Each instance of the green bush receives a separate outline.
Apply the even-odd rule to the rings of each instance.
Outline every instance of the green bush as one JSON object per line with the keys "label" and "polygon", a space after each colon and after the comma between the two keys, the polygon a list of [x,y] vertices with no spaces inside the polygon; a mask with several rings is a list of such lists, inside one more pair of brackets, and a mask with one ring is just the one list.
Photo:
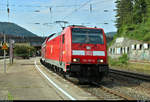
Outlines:
{"label": "green bush", "polygon": [[122,64],[127,64],[129,59],[127,54],[123,54],[120,58],[119,56],[119,62]]}
{"label": "green bush", "polygon": [[14,50],[15,56],[16,56],[24,58],[30,58],[28,57],[32,56],[33,52],[34,54],[35,49],[33,47],[22,45],[21,46],[17,45],[17,47],[16,45]]}
{"label": "green bush", "polygon": [[115,59],[115,60],[110,57],[108,57],[108,61],[111,66],[121,66],[129,63],[128,62],[129,59],[127,54],[123,54],[122,56],[117,59]]}
{"label": "green bush", "polygon": [[119,62],[116,58],[115,60],[110,57],[108,57],[108,61],[111,66],[117,66],[121,64]]}

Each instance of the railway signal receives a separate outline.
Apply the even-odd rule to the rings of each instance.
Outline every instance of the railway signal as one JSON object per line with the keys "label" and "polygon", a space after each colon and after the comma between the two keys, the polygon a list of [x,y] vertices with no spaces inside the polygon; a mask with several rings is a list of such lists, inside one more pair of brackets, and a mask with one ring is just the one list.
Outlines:
{"label": "railway signal", "polygon": [[6,73],[6,51],[5,50],[9,49],[8,48],[7,44],[6,43],[6,35],[4,33],[4,42],[2,42],[2,49],[4,50],[4,73]]}
{"label": "railway signal", "polygon": [[2,48],[3,50],[7,50],[8,48],[7,44],[6,43],[2,43]]}

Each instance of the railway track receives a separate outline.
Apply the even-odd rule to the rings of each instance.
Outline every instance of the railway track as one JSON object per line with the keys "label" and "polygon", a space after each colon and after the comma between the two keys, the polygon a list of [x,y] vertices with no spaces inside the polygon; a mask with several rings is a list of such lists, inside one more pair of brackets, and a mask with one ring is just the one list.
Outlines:
{"label": "railway track", "polygon": [[[72,83],[76,85],[81,88],[87,92],[88,92],[96,96],[100,99],[105,100],[135,100],[135,99],[130,97],[123,94],[110,89],[105,87],[106,86],[102,86],[100,83],[97,83],[93,82],[92,84],[88,85],[89,84],[82,85],[78,84],[78,81],[72,81],[72,79],[65,78],[66,79]],[[63,75],[58,73],[56,74],[58,74],[62,77],[64,78]]]}
{"label": "railway track", "polygon": [[127,77],[129,77],[142,80],[145,81],[150,81],[150,75],[145,75],[137,73],[124,71],[113,69],[109,69],[109,73],[111,73],[124,76]]}
{"label": "railway track", "polygon": [[119,92],[117,92],[102,85],[98,83],[93,82],[92,84],[95,86],[86,86],[86,87],[83,85],[84,86],[80,85],[78,86],[84,89],[84,90],[89,92],[103,100],[137,100],[129,96],[127,96]]}
{"label": "railway track", "polygon": [[75,85],[76,85],[81,88],[87,92],[92,94],[102,100],[136,100],[136,99],[129,96],[123,94],[119,92],[117,92],[111,89],[106,87],[103,85],[101,85],[101,83],[92,82],[91,84],[79,84],[77,80],[73,81],[75,79],[70,79],[66,78],[67,80]]}

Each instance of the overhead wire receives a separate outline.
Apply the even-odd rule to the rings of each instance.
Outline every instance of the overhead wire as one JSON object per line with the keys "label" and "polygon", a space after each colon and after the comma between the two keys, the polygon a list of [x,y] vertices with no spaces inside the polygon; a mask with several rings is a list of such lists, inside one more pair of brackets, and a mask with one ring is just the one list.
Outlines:
{"label": "overhead wire", "polygon": [[[81,6],[79,5],[59,5],[53,6],[55,5],[42,6],[36,5],[38,6],[26,5],[20,5],[12,4],[8,6],[15,7],[29,7],[33,8],[31,7],[35,8],[33,7],[37,8],[35,7],[39,8],[43,8],[56,7],[68,7]],[[8,5],[6,4],[0,4],[3,5]]]}
{"label": "overhead wire", "polygon": [[63,16],[63,20],[67,17],[71,15],[75,12],[76,12],[80,9],[87,5],[88,3],[92,1],[93,0],[88,0],[88,1],[81,5],[80,6],[80,7],[75,9],[67,15],[64,17]]}
{"label": "overhead wire", "polygon": [[[66,16],[62,18],[63,20],[72,15],[74,12],[78,12],[78,11],[93,1],[95,1],[95,0],[89,0],[88,1],[80,5],[56,5],[56,6],[39,6],[38,4],[37,6],[33,6],[33,5],[16,5],[16,4],[8,5],[8,2],[7,2],[7,8],[9,8],[8,6],[17,6],[17,7],[37,7],[37,8],[40,8],[40,7],[46,7],[46,8],[49,8],[49,10],[51,15],[50,19],[51,18],[51,22],[52,22],[52,9],[53,7],[73,7],[73,6],[76,6],[76,8],[68,14]],[[93,5],[92,4],[90,4],[90,12],[92,12],[93,9]],[[101,2],[101,3],[108,2],[106,0],[103,0],[103,1],[100,0],[100,1],[97,2]],[[77,6],[80,6],[77,8]],[[8,9],[8,12],[9,12],[9,9]],[[9,18],[9,15],[8,15],[8,18]],[[8,1],[8,0],[7,0]],[[8,13],[9,14],[9,13]]]}
{"label": "overhead wire", "polygon": [[[83,4],[80,5],[79,8],[76,8],[71,12],[61,19],[63,19],[63,20],[70,16],[75,12],[76,12],[80,9],[84,7],[92,1],[95,1],[93,0],[89,0]],[[90,5],[90,13],[92,13],[93,9],[93,7],[91,3]],[[106,2],[106,0],[102,0],[104,1],[97,1],[102,3]],[[109,1],[107,1],[107,2],[108,2]],[[94,3],[93,2],[93,4],[94,4]]]}
{"label": "overhead wire", "polygon": [[[84,7],[92,1],[95,1],[93,0],[88,0],[88,1],[83,4],[82,4],[77,8],[76,8],[64,17],[63,16],[62,20],[66,20],[64,19],[70,16],[75,12],[76,12],[80,9]],[[93,9],[93,8],[92,4],[90,4],[90,10],[89,8],[90,12],[91,13]],[[97,1],[103,3],[107,1],[105,0],[101,1]]]}

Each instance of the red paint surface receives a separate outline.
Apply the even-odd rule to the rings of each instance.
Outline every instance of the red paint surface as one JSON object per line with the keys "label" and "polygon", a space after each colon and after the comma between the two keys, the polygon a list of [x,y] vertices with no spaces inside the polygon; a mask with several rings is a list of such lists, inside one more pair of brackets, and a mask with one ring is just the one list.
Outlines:
{"label": "red paint surface", "polygon": [[[68,64],[73,63],[72,60],[74,58],[80,58],[80,62],[77,63],[84,64],[98,64],[97,61],[98,59],[102,59],[104,60],[103,64],[107,64],[107,56],[106,41],[106,37],[104,33],[104,30],[103,32],[104,44],[72,44],[71,38],[72,39],[71,29],[74,28],[84,28],[88,29],[86,28],[88,27],[75,27],[71,26],[66,28],[65,28],[61,34],[62,35],[60,35],[53,39],[49,41],[48,41],[49,39],[48,38],[42,46],[42,57],[44,57],[44,58],[53,60],[65,62],[65,64],[70,65]],[[85,55],[84,56],[82,55],[78,56],[80,55],[72,55],[72,50],[83,50],[85,51]],[[93,51],[103,51],[105,52],[105,56],[93,56]],[[63,34],[65,39],[64,44],[62,42],[63,36]],[[88,28],[89,29],[102,29],[100,28]],[[88,46],[92,49],[87,49],[86,47]],[[45,44],[45,48],[44,46]]]}

